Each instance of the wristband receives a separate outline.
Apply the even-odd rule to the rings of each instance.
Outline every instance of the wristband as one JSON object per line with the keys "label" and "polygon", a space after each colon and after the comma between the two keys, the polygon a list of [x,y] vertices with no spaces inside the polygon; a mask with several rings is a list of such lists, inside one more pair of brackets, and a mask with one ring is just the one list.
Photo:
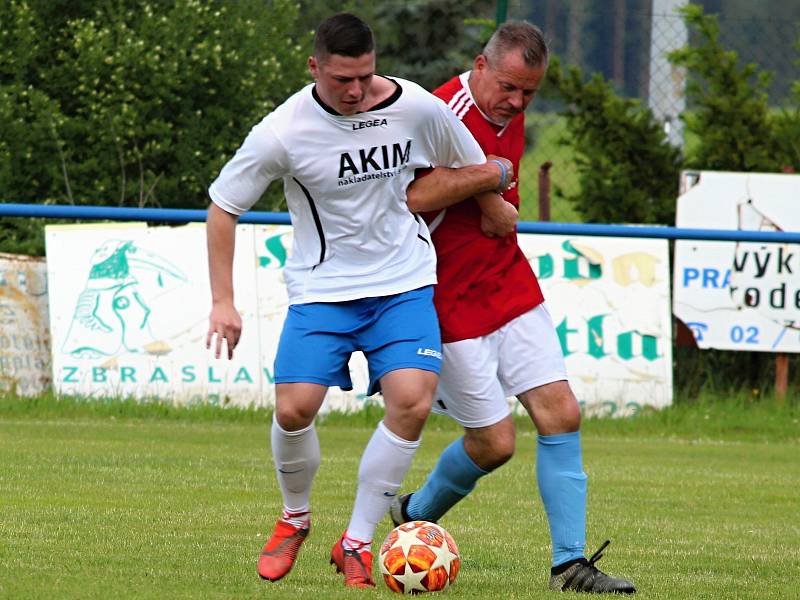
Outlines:
{"label": "wristband", "polygon": [[497,188],[500,192],[505,191],[508,187],[508,169],[505,164],[501,161],[496,159],[492,159],[486,162],[496,163],[500,167],[501,171],[501,178],[500,183]]}

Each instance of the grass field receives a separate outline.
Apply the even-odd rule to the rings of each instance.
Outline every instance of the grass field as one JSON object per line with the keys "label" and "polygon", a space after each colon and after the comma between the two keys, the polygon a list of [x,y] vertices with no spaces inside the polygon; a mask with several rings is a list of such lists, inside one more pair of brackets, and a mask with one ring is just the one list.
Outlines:
{"label": "grass field", "polygon": [[[255,574],[255,559],[281,505],[268,451],[267,413],[203,408],[179,409],[121,402],[102,404],[47,399],[35,402],[0,398],[0,598],[342,598],[395,597],[380,583],[377,591],[346,591],[328,563],[329,549],[349,518],[359,455],[380,415],[375,412],[348,416],[332,415],[318,425],[323,457],[313,496],[315,512],[312,532],[289,578],[274,584],[261,582]],[[585,469],[590,478],[588,533],[589,552],[609,537],[613,542],[599,566],[635,580],[642,598],[790,598],[800,589],[800,409],[732,401],[679,406],[627,420],[587,420],[583,429]],[[535,436],[529,424],[520,420],[517,455],[502,469],[481,481],[476,492],[450,512],[443,522],[460,546],[464,563],[449,598],[553,598],[544,588],[550,559],[547,526],[534,484]],[[440,450],[459,433],[451,422],[436,417],[426,427],[423,444],[408,475],[406,488],[420,484]],[[385,519],[376,535],[381,538],[391,529]]]}

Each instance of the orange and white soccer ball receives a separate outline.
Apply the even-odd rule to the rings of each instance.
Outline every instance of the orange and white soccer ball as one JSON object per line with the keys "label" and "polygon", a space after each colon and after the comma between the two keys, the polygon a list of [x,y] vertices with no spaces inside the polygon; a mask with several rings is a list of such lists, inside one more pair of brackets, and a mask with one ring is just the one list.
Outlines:
{"label": "orange and white soccer ball", "polygon": [[438,591],[445,589],[454,582],[460,567],[460,556],[456,545],[450,534],[439,525],[424,521],[411,521],[397,527],[390,532],[381,546],[379,559],[381,572],[387,586],[395,592],[408,594]]}

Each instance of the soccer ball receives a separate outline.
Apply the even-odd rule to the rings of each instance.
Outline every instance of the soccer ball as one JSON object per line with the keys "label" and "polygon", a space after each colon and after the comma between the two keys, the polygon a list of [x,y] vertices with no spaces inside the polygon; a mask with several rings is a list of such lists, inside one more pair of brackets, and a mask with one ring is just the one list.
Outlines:
{"label": "soccer ball", "polygon": [[450,534],[439,525],[424,521],[411,521],[395,528],[388,535],[380,548],[380,569],[386,584],[394,592],[410,594],[443,590],[454,582],[460,567],[460,558],[456,544]]}

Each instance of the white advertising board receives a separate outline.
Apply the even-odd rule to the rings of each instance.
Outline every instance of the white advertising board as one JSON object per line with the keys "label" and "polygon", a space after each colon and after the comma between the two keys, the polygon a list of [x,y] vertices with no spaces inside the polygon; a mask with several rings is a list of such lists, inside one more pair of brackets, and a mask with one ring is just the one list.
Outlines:
{"label": "white advertising board", "polygon": [[[216,359],[205,346],[211,304],[204,224],[175,227],[148,227],[143,224],[48,226],[46,230],[54,386],[59,393],[72,395],[153,398],[241,406],[274,404],[273,360],[287,305],[282,267],[291,244],[291,227],[238,225],[234,271],[236,305],[242,316],[244,331],[232,361]],[[357,391],[346,393],[337,390],[330,392],[340,406],[357,408],[365,396]],[[359,382],[361,390],[366,390],[367,381]]]}
{"label": "white advertising board", "polygon": [[38,395],[51,387],[50,349],[48,321],[46,265],[44,259],[0,253],[0,392],[12,391],[21,396]]}
{"label": "white advertising board", "polygon": [[663,407],[672,403],[672,357],[668,243],[664,240],[593,237],[573,237],[520,234],[520,245],[537,275],[564,352],[570,383],[579,401],[587,412],[617,415],[633,414],[644,406]]}
{"label": "white advertising board", "polygon": [[[692,330],[699,348],[775,352],[800,352],[800,245],[744,242],[715,242],[680,240],[675,243],[673,313]],[[717,172],[687,172],[682,175],[681,192],[677,202],[676,226],[681,227],[761,231],[800,231],[800,175]]]}
{"label": "white advertising board", "polygon": [[[203,225],[149,228],[143,225],[52,226],[46,229],[54,385],[60,393],[94,396],[126,396],[241,405],[273,405],[273,361],[288,302],[282,272],[292,244],[291,227],[238,225],[234,273],[236,305],[243,317],[243,335],[233,361],[214,359],[205,346],[210,297]],[[671,402],[671,360],[667,242],[521,235],[520,242],[540,279],[566,355],[569,373],[579,399],[589,408],[617,414],[634,412],[643,405],[662,406]],[[376,399],[366,398],[367,368],[363,356],[358,352],[349,365],[355,389],[347,393],[332,387],[324,409],[355,410]]]}
{"label": "white advertising board", "polygon": [[[48,226],[46,230],[54,384],[59,393],[90,396],[173,398],[186,401],[233,398],[243,404],[259,401],[258,335],[245,335],[231,364],[214,361],[204,346],[210,302],[204,226],[187,226],[174,228],[124,224],[106,225]],[[238,228],[235,267],[238,305],[246,320],[253,321],[256,309],[252,228]],[[240,370],[250,368],[247,376]]]}

